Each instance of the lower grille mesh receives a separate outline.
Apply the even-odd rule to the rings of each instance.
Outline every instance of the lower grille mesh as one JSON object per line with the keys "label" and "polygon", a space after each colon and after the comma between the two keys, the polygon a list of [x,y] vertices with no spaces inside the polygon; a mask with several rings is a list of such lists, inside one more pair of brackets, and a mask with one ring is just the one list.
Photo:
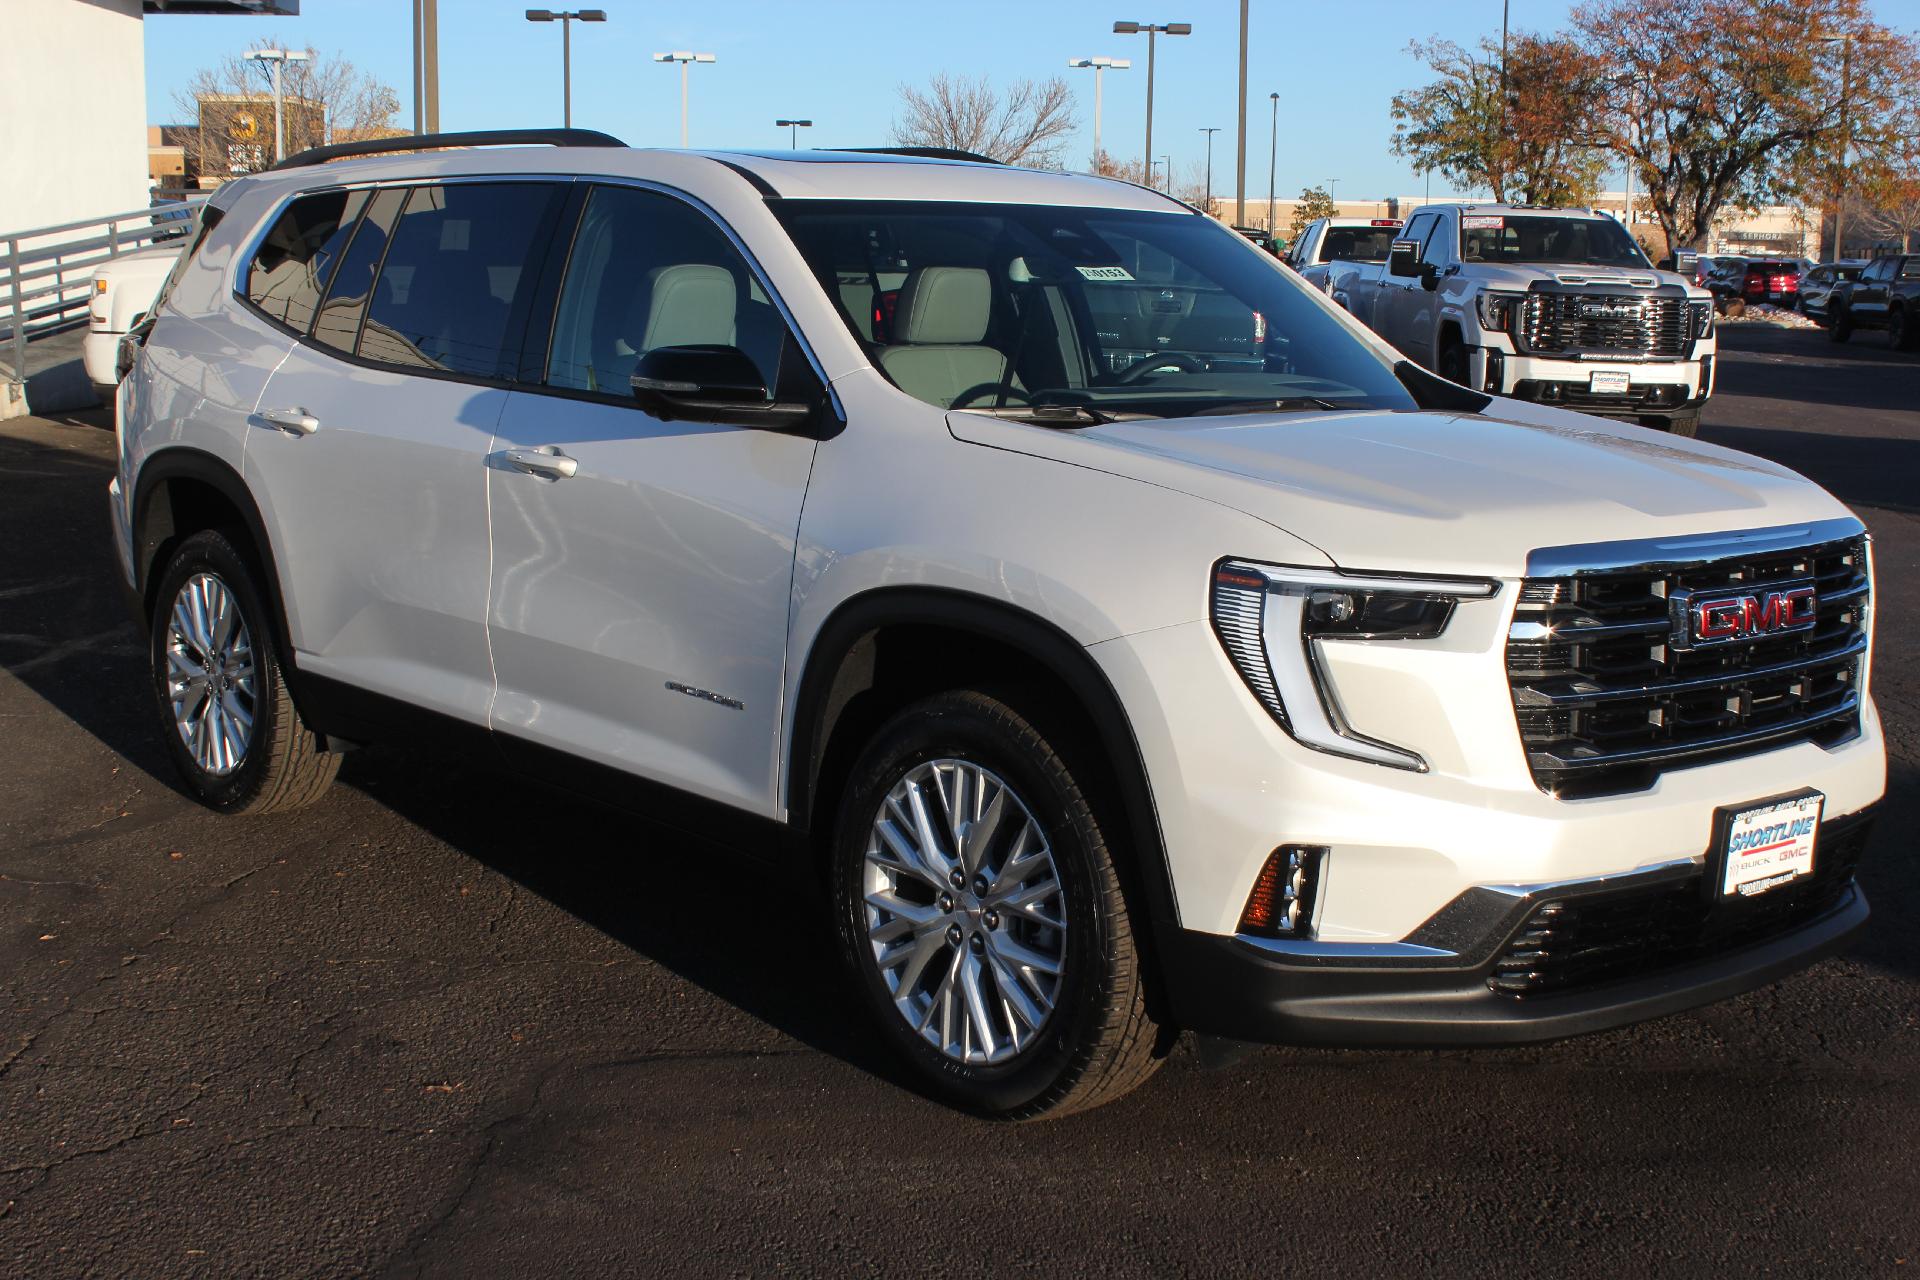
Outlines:
{"label": "lower grille mesh", "polygon": [[1817,839],[1813,875],[1736,905],[1747,909],[1723,913],[1709,907],[1698,874],[1656,885],[1545,902],[1536,908],[1496,960],[1488,985],[1496,994],[1527,998],[1656,973],[1784,934],[1819,917],[1840,904],[1848,890],[1871,830],[1869,818],[1838,819],[1824,826]]}

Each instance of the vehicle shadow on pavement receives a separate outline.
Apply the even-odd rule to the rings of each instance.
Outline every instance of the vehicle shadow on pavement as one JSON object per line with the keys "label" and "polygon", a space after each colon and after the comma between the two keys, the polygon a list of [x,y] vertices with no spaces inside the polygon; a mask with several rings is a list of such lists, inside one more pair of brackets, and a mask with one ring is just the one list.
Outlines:
{"label": "vehicle shadow on pavement", "polygon": [[0,437],[0,476],[5,478],[4,500],[0,500],[0,546],[33,548],[38,554],[10,557],[0,569],[0,667],[153,781],[156,789],[185,797],[162,750],[158,715],[145,670],[145,648],[126,608],[113,555],[105,486],[112,473],[97,457],[13,432]]}
{"label": "vehicle shadow on pavement", "polygon": [[835,950],[825,895],[804,855],[728,847],[665,825],[642,814],[616,810],[553,786],[516,780],[504,786],[505,773],[464,760],[441,764],[408,751],[377,747],[349,754],[340,779],[411,824],[636,953],[791,1038],[905,1089],[927,1095],[884,1044],[856,995]]}

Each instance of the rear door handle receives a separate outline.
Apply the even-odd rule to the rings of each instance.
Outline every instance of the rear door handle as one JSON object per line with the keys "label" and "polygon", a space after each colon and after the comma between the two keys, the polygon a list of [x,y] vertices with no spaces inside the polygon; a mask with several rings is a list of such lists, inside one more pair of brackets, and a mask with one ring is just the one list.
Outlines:
{"label": "rear door handle", "polygon": [[290,434],[302,436],[309,435],[318,430],[320,425],[318,419],[300,409],[285,409],[283,410],[262,410],[259,416],[267,423]]}
{"label": "rear door handle", "polygon": [[578,461],[561,453],[551,445],[537,449],[510,449],[502,451],[498,456],[508,465],[525,473],[556,480],[573,477],[578,471]]}

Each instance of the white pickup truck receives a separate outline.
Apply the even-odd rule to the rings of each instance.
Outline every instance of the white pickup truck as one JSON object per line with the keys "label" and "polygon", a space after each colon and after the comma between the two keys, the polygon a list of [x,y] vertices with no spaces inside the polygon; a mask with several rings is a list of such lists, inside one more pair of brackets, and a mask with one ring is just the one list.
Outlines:
{"label": "white pickup truck", "polygon": [[1313,220],[1303,229],[1286,261],[1313,286],[1327,293],[1331,276],[1338,263],[1384,263],[1404,223],[1397,218],[1328,217]]}
{"label": "white pickup truck", "polygon": [[1633,421],[1688,437],[1696,433],[1702,406],[1712,390],[1715,341],[1712,296],[1680,276],[1654,269],[1621,225],[1592,210],[1550,210],[1500,205],[1425,205],[1413,213],[1385,262],[1334,263],[1326,287],[1328,294],[1410,358],[1450,379],[1478,390]]}

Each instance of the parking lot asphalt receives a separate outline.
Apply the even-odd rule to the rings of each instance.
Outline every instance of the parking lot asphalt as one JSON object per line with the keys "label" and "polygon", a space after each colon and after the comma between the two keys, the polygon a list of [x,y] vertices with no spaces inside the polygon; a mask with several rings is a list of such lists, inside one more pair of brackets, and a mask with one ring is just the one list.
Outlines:
{"label": "parking lot asphalt", "polygon": [[1815,333],[1729,327],[1702,437],[1782,460],[1828,485],[1867,520],[1878,540],[1877,699],[1890,733],[1890,798],[1861,876],[1876,915],[1846,955],[1723,1006],[1543,1048],[1444,1053],[1263,1050],[1225,1069],[1203,1070],[1184,1046],[1145,1089],[1103,1110],[1055,1123],[995,1127],[947,1111],[914,1093],[847,1001],[804,885],[755,859],[425,755],[377,747],[353,753],[326,801],[291,817],[221,819],[183,797],[162,757],[139,644],[117,598],[104,503],[114,441],[97,417],[0,424],[0,1275],[1001,1273],[1226,1274],[1902,1274],[1920,1262],[1920,869],[1913,836],[1920,794],[1920,362],[1868,334],[1841,348]]}

